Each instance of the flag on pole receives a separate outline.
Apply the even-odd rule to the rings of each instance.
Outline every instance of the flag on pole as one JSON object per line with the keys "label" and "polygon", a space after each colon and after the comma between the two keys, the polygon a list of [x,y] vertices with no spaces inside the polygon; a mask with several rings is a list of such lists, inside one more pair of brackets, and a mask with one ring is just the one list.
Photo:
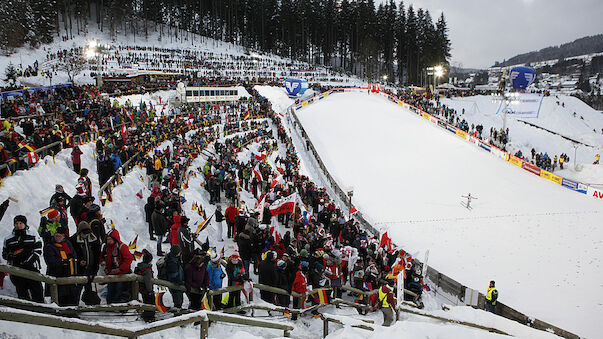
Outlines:
{"label": "flag on pole", "polygon": [[133,256],[134,254],[135,259],[138,260],[142,258],[143,256],[143,252],[138,251],[134,251]]}
{"label": "flag on pole", "polygon": [[138,235],[136,235],[135,239],[130,244],[129,242],[128,248],[131,250],[135,250],[137,249],[137,245]]}
{"label": "flag on pole", "polygon": [[135,195],[141,199],[143,199],[142,189]]}
{"label": "flag on pole", "polygon": [[207,218],[201,223],[199,225],[197,228],[197,229],[194,234],[197,235],[206,228],[209,224],[209,222],[213,216],[212,214],[209,218]]}
{"label": "flag on pole", "polygon": [[203,310],[211,310],[211,308],[208,300],[207,293],[205,293],[203,298],[202,301],[202,305],[201,305]]}
{"label": "flag on pole", "polygon": [[41,216],[45,216],[46,215],[52,211],[56,210],[55,209],[51,207],[49,207],[44,209],[39,211],[39,212]]}
{"label": "flag on pole", "polygon": [[353,206],[350,210],[350,215],[353,215],[359,211],[354,207]]}
{"label": "flag on pole", "polygon": [[243,120],[248,120],[246,119],[250,118],[251,114],[252,113],[248,111],[243,118]]}

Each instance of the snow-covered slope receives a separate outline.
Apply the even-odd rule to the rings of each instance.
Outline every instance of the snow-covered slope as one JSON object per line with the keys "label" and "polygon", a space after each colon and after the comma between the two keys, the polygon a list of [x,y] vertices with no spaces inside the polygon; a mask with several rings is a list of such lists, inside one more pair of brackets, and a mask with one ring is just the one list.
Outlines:
{"label": "snow-covered slope", "polygon": [[[582,335],[595,336],[602,328],[597,319],[603,315],[603,287],[600,283],[603,270],[597,259],[603,255],[603,231],[597,227],[601,218],[601,203],[546,181],[496,158],[381,97],[359,93],[333,94],[299,111],[298,116],[331,173],[342,187],[354,186],[354,204],[379,227],[388,231],[397,244],[414,253],[430,249],[430,265],[473,288],[485,289],[489,280],[496,280],[501,294],[500,300],[525,313]],[[472,212],[460,206],[461,196],[470,193],[476,197]]]}
{"label": "snow-covered slope", "polygon": [[[521,150],[525,157],[529,157],[532,147],[538,152],[547,152],[551,157],[565,153],[570,157],[570,166],[556,174],[588,183],[596,183],[603,184],[603,166],[599,166],[597,173],[582,172],[582,167],[593,163],[595,155],[603,153],[603,113],[595,110],[577,98],[563,95],[544,97],[538,118],[529,118],[517,119],[507,116],[507,126],[509,130],[510,138],[507,149],[511,154]],[[469,124],[482,124],[484,128],[484,138],[488,135],[490,127],[503,128],[503,114],[496,114],[501,102],[494,102],[492,96],[479,96],[447,98],[441,99],[441,103],[447,107],[454,108],[461,119],[466,119]],[[580,145],[575,151],[573,142],[563,138],[560,135],[579,141],[587,145]],[[519,119],[559,134],[559,136],[523,123]],[[576,164],[582,164],[576,171],[574,168],[574,153]]]}

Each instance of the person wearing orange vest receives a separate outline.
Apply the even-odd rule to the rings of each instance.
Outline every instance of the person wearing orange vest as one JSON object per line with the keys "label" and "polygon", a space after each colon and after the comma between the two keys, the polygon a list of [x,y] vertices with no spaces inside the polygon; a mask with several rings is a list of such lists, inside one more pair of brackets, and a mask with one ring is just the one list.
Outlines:
{"label": "person wearing orange vest", "polygon": [[381,310],[383,314],[384,319],[383,326],[391,326],[394,320],[393,313],[393,309],[395,306],[395,301],[394,296],[392,291],[394,284],[393,279],[384,284],[379,288],[378,297],[378,306]]}

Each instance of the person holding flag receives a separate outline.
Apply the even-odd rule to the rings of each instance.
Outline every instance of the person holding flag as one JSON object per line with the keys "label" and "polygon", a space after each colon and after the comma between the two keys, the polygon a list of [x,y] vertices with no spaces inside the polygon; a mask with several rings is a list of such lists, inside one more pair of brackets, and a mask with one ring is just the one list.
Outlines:
{"label": "person holding flag", "polygon": [[[309,263],[306,261],[301,261],[299,267],[299,269],[296,274],[294,281],[292,285],[291,291],[301,294],[304,294],[304,296],[297,297],[293,297],[293,302],[294,308],[299,309],[303,309],[305,304],[305,294],[308,290],[307,285],[307,279],[309,268]],[[292,320],[297,320],[297,313],[292,315]]]}

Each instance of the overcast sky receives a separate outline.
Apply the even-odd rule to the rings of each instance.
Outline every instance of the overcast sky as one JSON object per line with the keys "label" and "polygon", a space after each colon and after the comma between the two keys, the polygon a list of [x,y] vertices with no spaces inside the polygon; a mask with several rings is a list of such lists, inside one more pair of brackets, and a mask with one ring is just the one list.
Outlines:
{"label": "overcast sky", "polygon": [[[495,61],[501,61],[519,54],[572,41],[581,37],[603,33],[603,0],[404,0],[405,10],[411,3],[415,9],[420,7],[428,10],[435,22],[443,10],[449,29],[449,35],[452,45],[452,64],[461,63],[464,68],[483,68],[493,65]],[[376,0],[375,4],[384,3],[389,0]]]}

